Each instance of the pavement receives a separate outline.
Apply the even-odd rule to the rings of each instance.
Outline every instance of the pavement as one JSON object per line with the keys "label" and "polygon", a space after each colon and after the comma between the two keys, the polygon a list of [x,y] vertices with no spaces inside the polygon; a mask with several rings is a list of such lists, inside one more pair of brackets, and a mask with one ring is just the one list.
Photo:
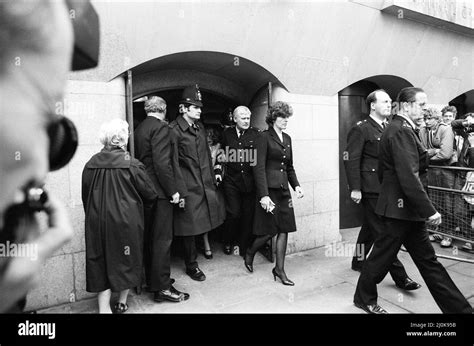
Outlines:
{"label": "pavement", "polygon": [[[293,287],[282,285],[277,278],[275,282],[271,273],[274,264],[269,262],[260,253],[255,256],[254,273],[247,272],[239,255],[224,255],[219,244],[214,245],[214,259],[206,260],[201,254],[198,259],[200,267],[208,278],[203,282],[192,281],[185,273],[183,261],[179,258],[172,258],[171,275],[176,280],[175,287],[190,294],[190,299],[184,302],[176,303],[166,302],[154,303],[152,293],[143,291],[139,296],[131,289],[128,301],[129,309],[127,313],[352,313],[365,313],[353,305],[353,297],[359,273],[350,269],[352,250],[359,228],[341,230],[342,241],[331,248],[327,246],[292,254],[286,257],[285,270],[289,278],[296,283]],[[408,253],[400,251],[399,258],[405,266],[408,275],[423,286],[415,291],[407,292],[397,288],[389,274],[378,286],[379,299],[378,303],[390,313],[441,313]],[[440,258],[439,261],[444,265],[452,279],[470,303],[474,306],[474,264]],[[97,300],[94,298],[39,310],[38,313],[98,313]],[[441,248],[438,243],[433,243],[437,254],[460,257],[474,260],[474,254]],[[331,253],[330,249],[340,249]],[[455,244],[460,247],[462,243]]]}

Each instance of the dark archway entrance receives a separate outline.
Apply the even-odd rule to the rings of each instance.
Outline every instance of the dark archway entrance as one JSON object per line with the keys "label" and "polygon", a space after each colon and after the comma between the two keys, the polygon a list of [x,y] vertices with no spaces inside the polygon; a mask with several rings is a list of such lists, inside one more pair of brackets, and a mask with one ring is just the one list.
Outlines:
{"label": "dark archway entrance", "polygon": [[338,93],[339,105],[339,171],[340,193],[339,205],[340,209],[340,229],[356,227],[362,225],[362,211],[361,206],[354,203],[350,198],[350,192],[348,188],[347,180],[343,162],[343,151],[346,150],[347,139],[347,135],[351,127],[359,121],[366,118],[369,113],[365,104],[365,100],[369,93],[377,89],[385,89],[394,101],[398,93],[402,88],[412,86],[408,81],[397,76],[385,75],[379,75],[364,79],[350,85],[342,90]]}
{"label": "dark archway entrance", "polygon": [[459,116],[463,115],[470,112],[474,112],[474,89],[472,89],[456,97],[449,102],[449,105],[454,106],[456,107],[458,115]]}

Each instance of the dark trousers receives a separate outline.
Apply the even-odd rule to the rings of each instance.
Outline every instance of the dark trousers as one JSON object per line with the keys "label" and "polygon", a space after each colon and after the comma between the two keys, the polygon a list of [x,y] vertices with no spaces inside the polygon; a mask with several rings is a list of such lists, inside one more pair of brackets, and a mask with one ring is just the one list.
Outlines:
{"label": "dark trousers", "polygon": [[[363,196],[362,201],[364,212],[364,222],[360,231],[356,244],[356,248],[360,249],[359,254],[361,254],[361,258],[358,258],[356,253],[352,260],[353,267],[362,264],[361,262],[365,260],[377,236],[385,227],[384,223],[381,217],[375,213],[375,208],[377,201],[378,195]],[[393,263],[390,265],[389,270],[391,276],[395,283],[402,283],[408,276],[402,263],[395,256]]]}
{"label": "dark trousers", "polygon": [[431,294],[443,313],[472,313],[472,308],[468,302],[456,286],[443,266],[438,262],[433,248],[429,240],[425,222],[417,222],[387,218],[383,218],[385,227],[376,239],[372,251],[364,264],[357,286],[353,301],[371,306],[377,303],[377,284],[381,282],[387,273],[397,254],[401,245],[405,246],[410,255],[421,274]]}
{"label": "dark trousers", "polygon": [[237,244],[239,247],[241,255],[245,254],[246,250],[251,244],[252,238],[252,229],[255,206],[255,192],[243,192],[233,183],[227,180],[223,184],[223,188],[225,197],[226,209],[226,219],[224,227],[223,239],[224,245],[230,245]]}
{"label": "dark trousers", "polygon": [[158,199],[153,206],[149,229],[145,236],[144,254],[145,262],[145,268],[147,283],[151,291],[165,290],[170,288],[170,267],[171,255],[170,251],[173,238],[173,205],[166,199]]}
{"label": "dark trousers", "polygon": [[184,236],[180,238],[182,238],[183,242],[184,254],[184,258],[186,269],[191,270],[192,270],[198,267],[197,256],[196,244],[195,240],[195,236]]}

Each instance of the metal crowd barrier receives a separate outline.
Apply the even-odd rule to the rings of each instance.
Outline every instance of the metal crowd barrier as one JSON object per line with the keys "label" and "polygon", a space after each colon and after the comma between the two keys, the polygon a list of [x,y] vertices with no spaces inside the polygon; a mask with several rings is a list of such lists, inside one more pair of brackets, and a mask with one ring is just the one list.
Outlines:
{"label": "metal crowd barrier", "polygon": [[[430,165],[428,172],[428,194],[437,211],[442,215],[442,224],[438,226],[427,225],[429,233],[435,233],[461,241],[463,244],[467,242],[474,243],[474,169],[470,168]],[[449,256],[437,254],[438,257],[456,260],[474,264],[474,260],[464,258],[455,256]]]}

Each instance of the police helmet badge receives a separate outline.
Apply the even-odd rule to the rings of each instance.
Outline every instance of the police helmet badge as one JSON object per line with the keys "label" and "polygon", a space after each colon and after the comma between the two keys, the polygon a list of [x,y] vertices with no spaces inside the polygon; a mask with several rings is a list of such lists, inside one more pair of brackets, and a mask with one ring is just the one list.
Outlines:
{"label": "police helmet badge", "polygon": [[183,92],[182,97],[180,102],[185,104],[189,104],[194,105],[199,107],[203,107],[202,98],[201,91],[200,93],[199,87],[196,83],[195,85],[186,87]]}

